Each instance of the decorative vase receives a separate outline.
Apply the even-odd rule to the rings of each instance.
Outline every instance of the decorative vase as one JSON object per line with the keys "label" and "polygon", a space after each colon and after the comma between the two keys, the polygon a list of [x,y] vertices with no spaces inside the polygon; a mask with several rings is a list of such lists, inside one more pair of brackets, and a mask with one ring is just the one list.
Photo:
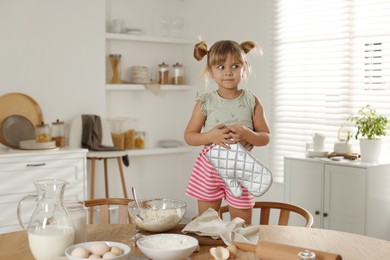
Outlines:
{"label": "decorative vase", "polygon": [[361,160],[365,162],[377,162],[380,160],[382,145],[382,139],[369,139],[361,138],[360,140],[359,138],[360,146]]}

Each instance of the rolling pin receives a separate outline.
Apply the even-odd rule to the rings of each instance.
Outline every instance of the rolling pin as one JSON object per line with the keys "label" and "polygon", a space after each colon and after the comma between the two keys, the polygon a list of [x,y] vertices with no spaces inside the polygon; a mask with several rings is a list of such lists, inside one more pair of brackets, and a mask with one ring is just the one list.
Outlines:
{"label": "rolling pin", "polygon": [[298,259],[298,253],[308,250],[316,255],[315,260],[342,260],[342,257],[340,255],[332,253],[304,248],[282,244],[265,241],[259,241],[257,245],[236,242],[232,243],[239,249],[247,251],[255,252],[256,258],[263,260],[285,260]]}

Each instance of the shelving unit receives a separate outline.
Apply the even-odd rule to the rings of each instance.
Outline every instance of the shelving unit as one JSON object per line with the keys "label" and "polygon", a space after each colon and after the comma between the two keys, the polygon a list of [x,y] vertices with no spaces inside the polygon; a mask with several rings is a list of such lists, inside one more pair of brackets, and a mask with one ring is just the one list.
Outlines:
{"label": "shelving unit", "polygon": [[106,40],[115,40],[134,41],[147,42],[154,43],[158,43],[177,44],[181,44],[185,45],[189,44],[193,44],[194,41],[189,40],[180,38],[176,38],[164,37],[145,35],[136,35],[124,34],[106,33]]}
{"label": "shelving unit", "polygon": [[182,146],[184,147],[166,148],[153,148],[138,150],[129,150],[129,152],[128,153],[130,157],[141,156],[160,155],[168,154],[183,153],[191,152],[192,150],[188,147]]}
{"label": "shelving unit", "polygon": [[[111,33],[109,26],[105,34],[106,48],[106,55],[111,53],[121,54],[120,69],[121,78],[125,84],[110,84],[111,67],[109,63],[105,64],[107,70],[105,87],[106,95],[106,108],[108,117],[128,117],[140,119],[139,129],[146,132],[147,149],[139,150],[129,150],[128,154],[132,157],[187,153],[192,151],[189,147],[161,148],[156,146],[158,141],[164,139],[182,139],[184,130],[179,127],[170,127],[176,124],[183,126],[187,123],[188,115],[178,114],[179,110],[191,111],[195,94],[195,87],[190,84],[190,79],[186,64],[186,59],[191,56],[191,47],[196,40],[191,39],[160,36],[150,28],[145,28],[146,34]],[[163,62],[171,66],[177,63],[184,64],[185,84],[181,85],[165,84],[161,85],[158,94],[150,96],[149,89],[143,84],[131,84],[130,70],[132,66],[143,66],[148,67],[151,74],[155,75],[158,65]],[[106,17],[108,24],[111,17],[118,17],[115,3],[113,0]],[[172,71],[170,66],[170,76]]]}
{"label": "shelving unit", "polygon": [[[109,91],[125,90],[126,91],[147,91],[147,89],[145,85],[139,84],[106,84],[106,90]],[[189,85],[160,85],[162,91],[189,91],[193,89],[193,87]]]}

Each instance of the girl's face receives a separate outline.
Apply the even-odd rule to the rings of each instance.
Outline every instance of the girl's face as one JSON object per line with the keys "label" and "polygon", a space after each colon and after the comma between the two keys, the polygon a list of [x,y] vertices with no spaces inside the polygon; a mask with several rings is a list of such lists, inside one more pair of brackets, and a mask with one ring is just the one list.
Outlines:
{"label": "girl's face", "polygon": [[225,62],[218,64],[218,63],[211,66],[210,75],[214,80],[219,87],[220,88],[232,89],[237,88],[243,76],[244,70],[244,65],[240,62],[234,59],[234,56],[230,55],[229,54]]}

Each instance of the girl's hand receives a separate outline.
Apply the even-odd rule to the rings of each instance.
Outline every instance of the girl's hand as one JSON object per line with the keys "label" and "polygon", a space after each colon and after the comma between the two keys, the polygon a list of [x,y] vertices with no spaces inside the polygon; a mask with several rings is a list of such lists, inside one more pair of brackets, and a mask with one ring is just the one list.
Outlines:
{"label": "girl's hand", "polygon": [[210,136],[211,143],[217,144],[227,149],[231,149],[230,148],[229,144],[234,144],[235,142],[236,141],[232,140],[231,132],[225,125],[221,124],[220,124],[211,129],[208,133]]}
{"label": "girl's hand", "polygon": [[234,142],[246,141],[245,138],[245,133],[248,131],[250,131],[247,127],[240,124],[234,124],[226,127],[230,130],[230,135]]}

